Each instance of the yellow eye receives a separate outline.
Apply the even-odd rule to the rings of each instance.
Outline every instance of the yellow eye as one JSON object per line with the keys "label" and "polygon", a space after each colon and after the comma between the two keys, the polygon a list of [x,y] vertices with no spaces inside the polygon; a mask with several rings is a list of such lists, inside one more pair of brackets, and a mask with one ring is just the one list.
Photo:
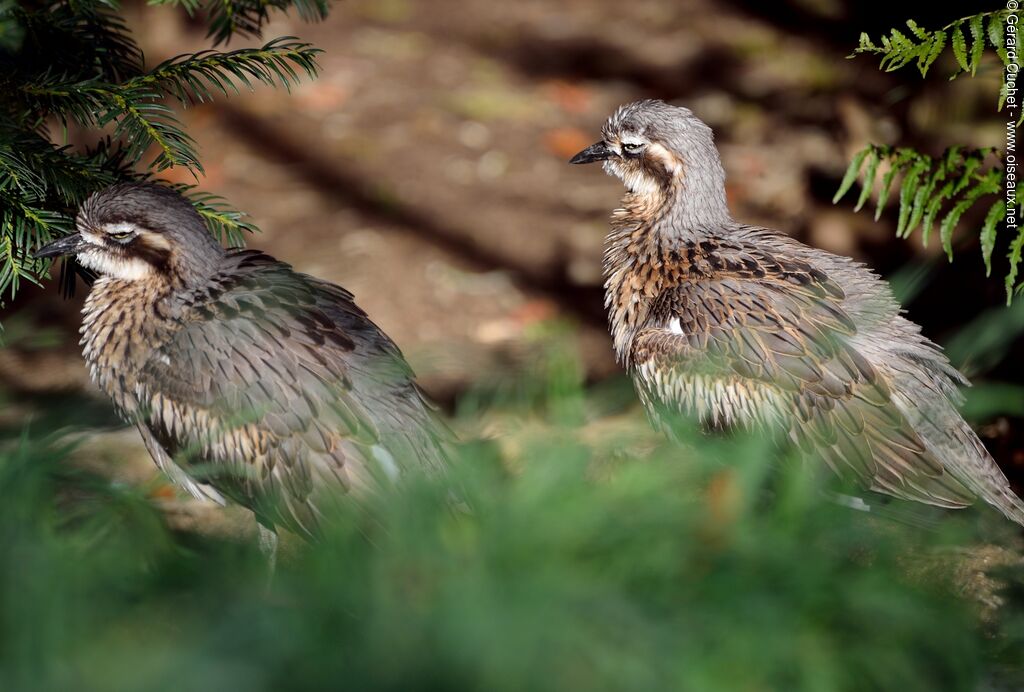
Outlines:
{"label": "yellow eye", "polygon": [[126,221],[119,221],[102,225],[99,230],[109,239],[121,243],[125,243],[137,235],[139,230],[134,223]]}

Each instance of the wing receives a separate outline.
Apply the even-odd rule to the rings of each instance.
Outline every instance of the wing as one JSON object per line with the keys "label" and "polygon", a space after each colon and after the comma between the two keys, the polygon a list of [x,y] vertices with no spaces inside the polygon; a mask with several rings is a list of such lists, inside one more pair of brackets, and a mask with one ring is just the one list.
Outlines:
{"label": "wing", "polygon": [[258,253],[247,252],[236,255],[237,264],[214,281],[210,291],[194,297],[195,304],[183,312],[181,327],[149,360],[139,376],[138,395],[144,410],[145,424],[159,444],[185,467],[193,480],[204,481],[272,521],[312,534],[316,521],[313,491],[325,484],[347,488],[374,487],[414,464],[441,465],[444,430],[412,381],[412,374],[397,348],[354,303],[351,294],[339,287],[292,272],[290,268]]}
{"label": "wing", "polygon": [[857,328],[843,308],[844,292],[828,276],[804,262],[742,256],[714,260],[718,271],[710,278],[682,282],[663,293],[651,310],[648,327],[637,333],[631,354],[642,396],[716,423],[782,423],[805,455],[821,457],[833,470],[845,477],[856,477],[876,491],[946,507],[962,507],[970,504],[975,496],[943,468],[893,402],[886,380],[855,345]]}

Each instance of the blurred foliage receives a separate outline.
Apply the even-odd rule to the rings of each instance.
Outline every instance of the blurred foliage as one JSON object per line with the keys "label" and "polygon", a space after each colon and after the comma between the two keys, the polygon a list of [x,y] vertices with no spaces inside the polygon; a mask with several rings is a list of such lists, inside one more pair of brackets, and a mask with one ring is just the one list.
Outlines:
{"label": "blurred foliage", "polygon": [[[590,428],[607,425],[589,411],[608,409],[582,389],[577,368],[559,371],[565,354],[555,351],[540,369],[552,378],[493,394],[487,415],[504,422],[503,448],[483,441],[465,445],[462,460],[444,477],[413,477],[380,495],[330,504],[325,539],[282,561],[268,591],[264,564],[255,546],[169,532],[142,491],[113,484],[68,462],[69,448],[44,437],[26,436],[0,455],[0,690],[360,689],[543,690],[975,690],[983,683],[1012,690],[1024,682],[1024,668],[1014,654],[1023,643],[1024,603],[1014,597],[982,623],[972,586],[957,578],[979,525],[995,537],[1012,530],[991,512],[950,513],[894,501],[886,508],[903,522],[848,509],[823,499],[831,481],[793,463],[764,437],[688,437],[684,445],[615,435],[596,442]],[[911,517],[944,517],[942,530],[917,528]],[[560,410],[553,426],[525,426],[523,420]],[[1020,591],[1020,569],[1004,574],[1010,596]],[[459,508],[451,502],[452,487],[459,487]]]}
{"label": "blurred foliage", "polygon": [[1011,416],[1024,419],[1024,386],[1017,384],[1002,382],[977,382],[964,392],[965,399],[961,412],[968,420],[979,421],[990,420],[999,416]]}
{"label": "blurred foliage", "polygon": [[943,344],[945,352],[955,366],[968,374],[982,373],[987,372],[1006,359],[1013,346],[1024,334],[1024,306],[1015,304],[1007,308],[993,308],[980,313],[972,321],[958,329],[956,333]]}
{"label": "blurred foliage", "polygon": [[[876,221],[887,204],[894,181],[900,179],[897,237],[908,238],[916,228],[921,228],[922,242],[927,246],[931,230],[940,216],[939,240],[949,259],[953,261],[953,234],[961,219],[976,205],[988,205],[978,234],[987,275],[991,275],[992,259],[999,227],[1004,226],[1007,204],[1016,205],[1014,193],[1005,196],[1002,186],[1004,172],[1002,159],[997,148],[975,150],[955,145],[934,157],[911,148],[869,144],[854,156],[833,200],[836,204],[860,179],[861,191],[854,210],[863,209],[875,190],[878,174],[882,174],[875,209]],[[876,44],[867,34],[862,34],[854,54],[867,53],[881,56],[880,68],[890,72],[915,63],[923,78],[943,53],[949,39],[957,67],[951,78],[967,73],[975,76],[988,47],[1006,68],[1012,62],[1006,50],[1004,34],[1007,10],[965,16],[938,30],[928,31],[909,19],[910,36],[894,28]],[[1024,229],[1023,225],[1008,246],[1009,267],[1004,280],[1008,304],[1024,284],[1018,285],[1017,277],[1024,250]],[[1007,82],[1000,79],[999,111],[1005,106]]]}
{"label": "blurred foliage", "polygon": [[[74,210],[93,192],[118,181],[146,178],[170,167],[184,167],[198,177],[203,171],[195,143],[182,127],[168,101],[176,101],[184,107],[259,84],[289,88],[304,76],[316,76],[318,50],[291,37],[277,38],[260,47],[223,52],[211,50],[172,58],[149,70],[114,0],[61,0],[43,3],[0,0],[0,293],[15,294],[22,279],[38,283],[50,264],[29,257],[37,246],[72,230]],[[294,5],[305,18],[322,18],[327,6],[318,0],[284,0],[257,2],[211,1],[205,17],[218,43],[236,33],[258,34],[271,8],[284,9]],[[214,195],[193,193],[191,197],[213,232],[233,244],[241,244],[243,232],[254,228]],[[93,146],[75,147],[68,143],[72,133],[79,139],[96,139]],[[181,2],[190,13],[200,10],[197,3]],[[66,281],[73,282],[74,272],[65,272]],[[194,186],[178,185],[187,194]]]}

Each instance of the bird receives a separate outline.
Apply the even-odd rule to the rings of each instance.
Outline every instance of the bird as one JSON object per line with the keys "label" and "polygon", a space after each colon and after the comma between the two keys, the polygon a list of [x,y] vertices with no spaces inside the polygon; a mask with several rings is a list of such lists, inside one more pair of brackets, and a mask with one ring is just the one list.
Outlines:
{"label": "bird", "polygon": [[603,254],[605,301],[614,350],[656,427],[667,429],[681,415],[697,420],[703,429],[779,430],[805,459],[818,459],[842,477],[878,493],[950,509],[967,507],[980,498],[1019,524],[1024,524],[1024,504],[957,407],[961,400],[958,386],[969,384],[916,324],[905,318],[887,283],[865,265],[802,243],[780,232],[734,221],[727,203],[725,173],[710,127],[687,108],[649,99],[622,105],[604,123],[601,140],[576,154],[570,164],[601,162],[606,173],[620,179],[627,190],[620,206],[613,212]]}
{"label": "bird", "polygon": [[353,294],[340,286],[294,271],[291,266],[255,249],[225,249],[211,234],[194,206],[174,189],[154,183],[123,183],[98,191],[82,204],[75,220],[75,232],[43,246],[34,253],[39,259],[70,255],[98,276],[84,302],[80,345],[93,382],[108,395],[123,418],[136,426],[156,465],[193,496],[220,502],[233,501],[254,511],[260,530],[260,546],[273,562],[279,528],[312,540],[321,533],[324,496],[384,488],[412,469],[436,474],[445,468],[452,438],[436,407],[424,395],[396,344],[355,304]]}

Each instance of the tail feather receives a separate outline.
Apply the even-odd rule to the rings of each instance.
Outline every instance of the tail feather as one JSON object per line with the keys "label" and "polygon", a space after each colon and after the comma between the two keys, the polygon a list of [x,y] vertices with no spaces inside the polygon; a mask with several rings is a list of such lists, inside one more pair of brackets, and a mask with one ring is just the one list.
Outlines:
{"label": "tail feather", "polygon": [[981,495],[983,500],[994,507],[1001,512],[1004,516],[1022,526],[1024,526],[1024,500],[1017,496],[1007,484],[1005,487],[995,488]]}

